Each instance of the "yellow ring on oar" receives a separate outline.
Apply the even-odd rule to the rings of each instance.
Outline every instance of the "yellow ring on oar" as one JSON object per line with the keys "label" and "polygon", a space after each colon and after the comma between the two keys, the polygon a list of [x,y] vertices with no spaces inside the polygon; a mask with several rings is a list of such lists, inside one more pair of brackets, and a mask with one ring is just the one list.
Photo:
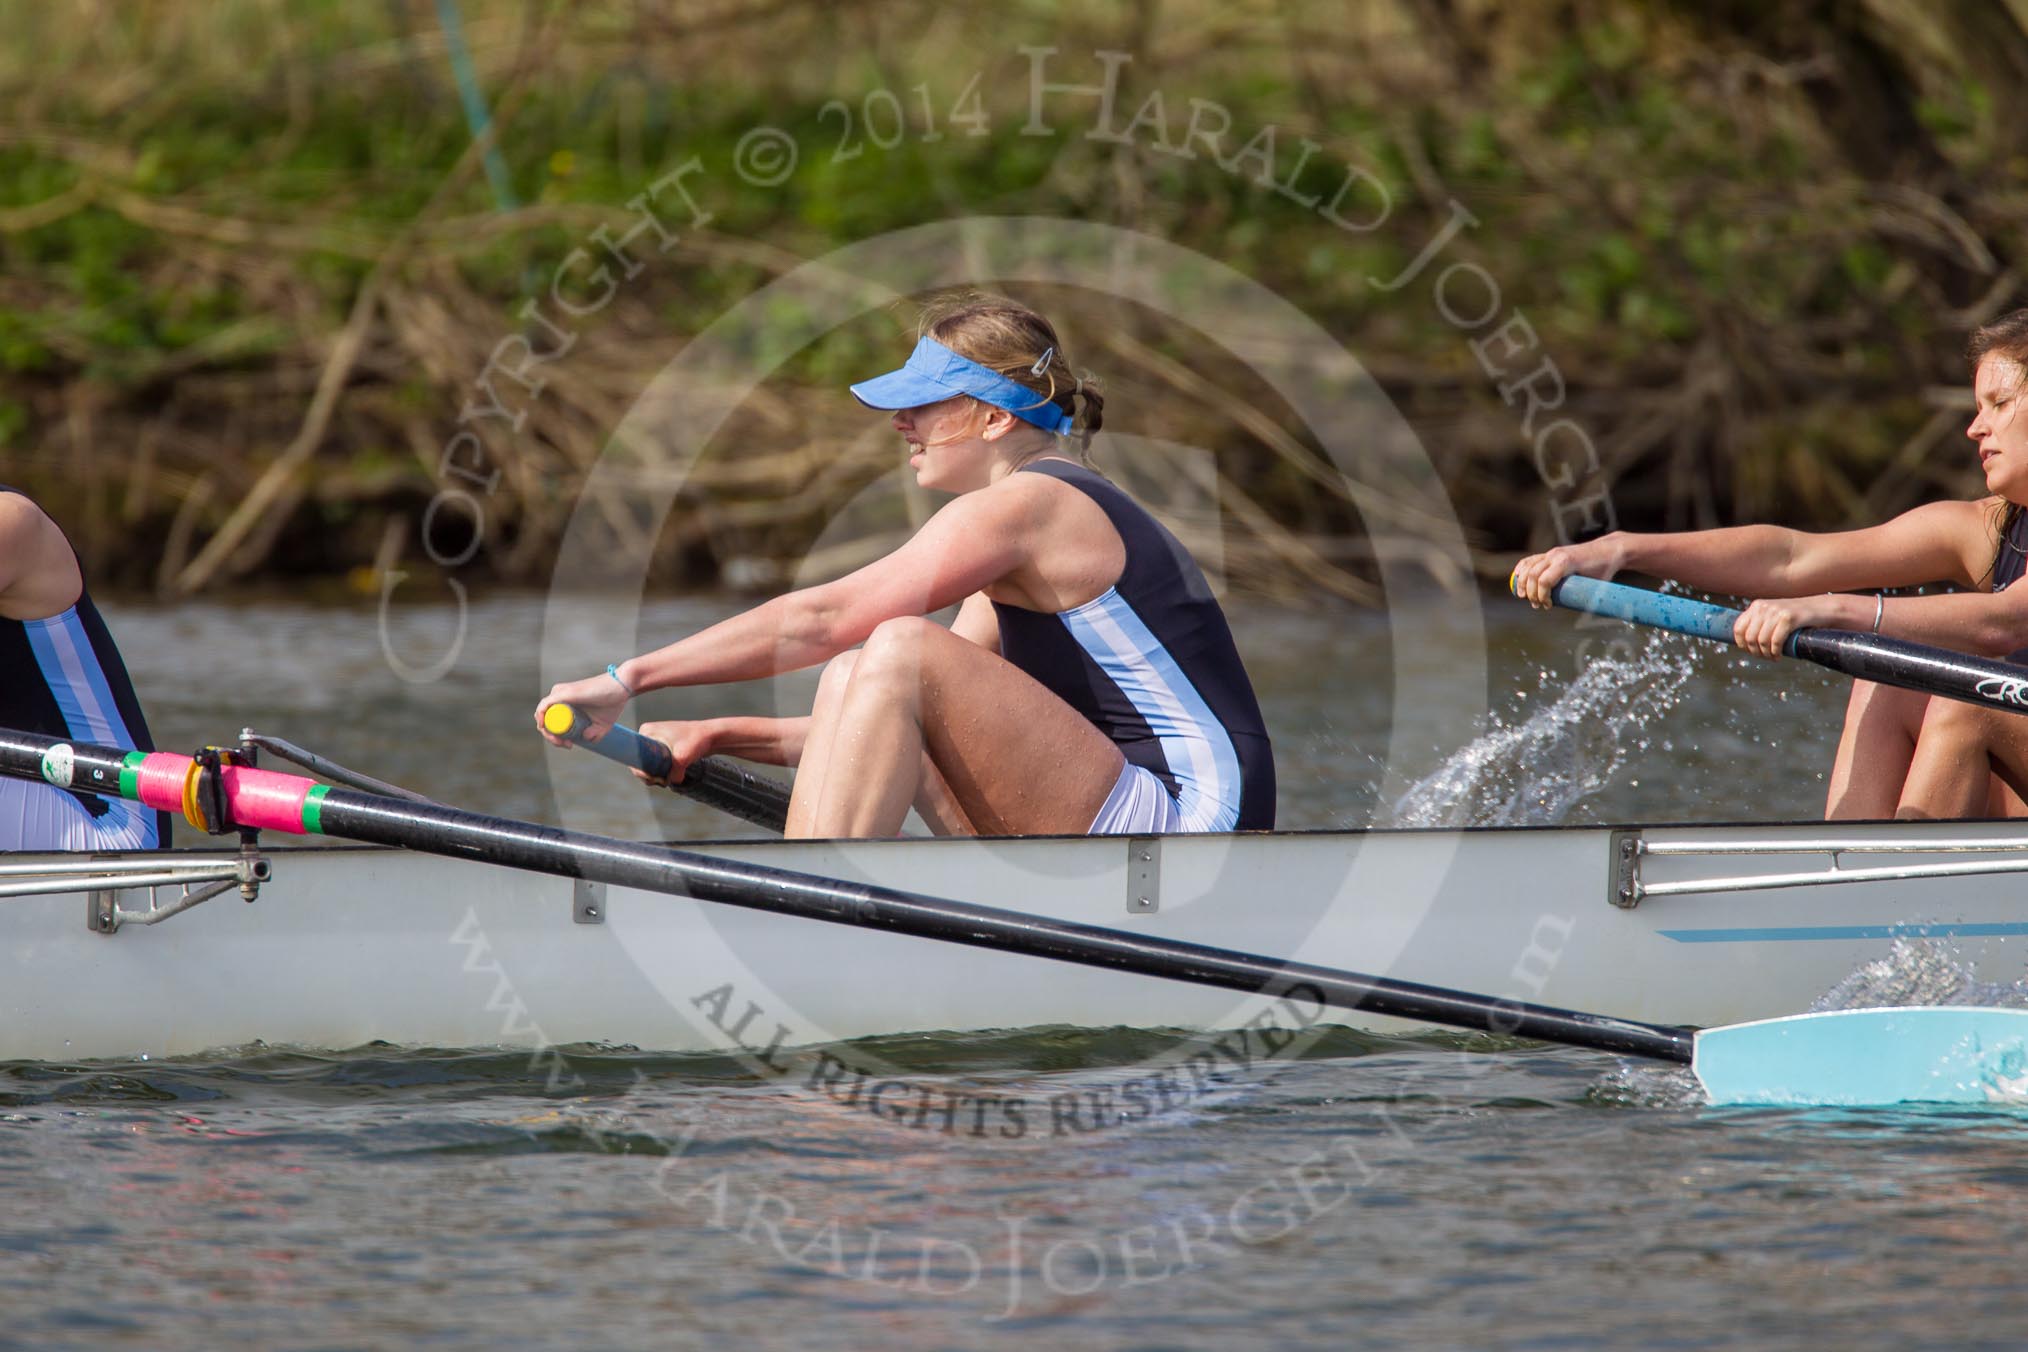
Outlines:
{"label": "yellow ring on oar", "polygon": [[566,736],[573,731],[577,724],[577,714],[573,707],[565,703],[551,704],[544,712],[543,724],[546,731],[555,736]]}
{"label": "yellow ring on oar", "polygon": [[185,819],[195,829],[208,832],[209,828],[199,804],[198,798],[203,766],[193,757],[186,774],[182,794],[182,808]]}

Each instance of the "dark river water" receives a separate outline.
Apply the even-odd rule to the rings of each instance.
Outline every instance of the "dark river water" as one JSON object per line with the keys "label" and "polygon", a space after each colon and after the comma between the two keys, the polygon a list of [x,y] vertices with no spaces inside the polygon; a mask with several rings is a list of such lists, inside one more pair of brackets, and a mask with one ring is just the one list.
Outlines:
{"label": "dark river water", "polygon": [[[1285,1057],[1224,1070],[1209,1094],[1120,1130],[1002,1139],[855,1111],[730,1059],[584,1047],[529,1054],[480,1048],[235,1049],[171,1062],[0,1065],[0,1347],[945,1348],[2020,1346],[2028,1233],[2028,1119],[2008,1110],[1715,1110],[1696,1106],[1683,1078],[1593,1053],[1448,1036],[1395,1040],[1339,1032]],[[1607,634],[1489,600],[1484,620],[1436,598],[1380,614],[1234,607],[1278,748],[1284,826],[1808,817],[1818,811],[1843,692],[1828,676],[1668,640],[1603,651]],[[182,750],[254,726],[442,799],[492,812],[585,825],[624,822],[637,789],[595,757],[547,751],[530,731],[546,617],[540,597],[477,599],[447,673],[417,684],[395,674],[446,653],[460,622],[449,609],[320,608],[264,603],[109,608],[163,746]],[[997,1034],[882,1039],[876,1054],[955,1094],[1049,1101],[1118,1093],[1166,1034],[1045,1028]],[[653,715],[794,709],[808,680],[772,688],[651,696]],[[642,634],[673,637],[727,612],[727,601],[664,601],[643,612]],[[738,832],[665,794],[658,823],[672,837]],[[1895,957],[1917,979],[1949,954],[1909,948]],[[625,654],[586,652],[585,673]]]}

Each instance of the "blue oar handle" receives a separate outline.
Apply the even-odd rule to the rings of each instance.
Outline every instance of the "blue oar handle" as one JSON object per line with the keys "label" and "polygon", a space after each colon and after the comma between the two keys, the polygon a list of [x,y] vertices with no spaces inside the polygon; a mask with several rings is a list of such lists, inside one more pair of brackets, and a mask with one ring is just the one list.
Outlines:
{"label": "blue oar handle", "polygon": [[[2019,714],[2028,713],[2028,666],[1869,633],[1827,628],[1795,629],[1783,647],[1785,654],[1858,679],[1894,686]],[[1716,605],[1574,575],[1561,581],[1551,592],[1557,605],[1729,644],[1739,612]]]}
{"label": "blue oar handle", "polygon": [[568,739],[622,765],[643,771],[655,780],[668,781],[673,768],[673,758],[666,745],[643,737],[626,725],[614,724],[598,742],[586,742],[580,734],[574,732]]}
{"label": "blue oar handle", "polygon": [[[691,799],[777,833],[784,829],[789,801],[789,788],[772,778],[749,771],[721,757],[704,757],[686,767],[682,781],[668,782],[667,787]],[[583,734],[590,721],[567,703],[550,706],[547,725],[556,736],[667,783],[675,765],[668,748],[617,722],[597,742],[586,741]],[[567,711],[568,724],[556,712]]]}
{"label": "blue oar handle", "polygon": [[1733,643],[1733,628],[1740,611],[1685,597],[1661,593],[1576,575],[1565,578],[1552,591],[1552,600],[1560,606],[1726,644]]}

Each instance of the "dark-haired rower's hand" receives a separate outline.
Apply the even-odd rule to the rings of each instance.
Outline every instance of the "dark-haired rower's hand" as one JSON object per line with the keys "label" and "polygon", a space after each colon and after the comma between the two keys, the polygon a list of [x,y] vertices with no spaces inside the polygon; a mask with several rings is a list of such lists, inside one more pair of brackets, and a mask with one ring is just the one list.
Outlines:
{"label": "dark-haired rower's hand", "polygon": [[1796,630],[1807,628],[1869,629],[1873,598],[1833,594],[1802,597],[1761,599],[1747,605],[1734,625],[1734,642],[1743,649],[1763,657],[1776,658],[1783,656],[1786,643]]}
{"label": "dark-haired rower's hand", "polygon": [[1620,566],[1619,550],[1609,535],[1596,540],[1561,546],[1523,558],[1515,567],[1510,577],[1510,590],[1538,609],[1550,608],[1555,586],[1569,576],[1578,575],[1604,580],[1610,579]]}

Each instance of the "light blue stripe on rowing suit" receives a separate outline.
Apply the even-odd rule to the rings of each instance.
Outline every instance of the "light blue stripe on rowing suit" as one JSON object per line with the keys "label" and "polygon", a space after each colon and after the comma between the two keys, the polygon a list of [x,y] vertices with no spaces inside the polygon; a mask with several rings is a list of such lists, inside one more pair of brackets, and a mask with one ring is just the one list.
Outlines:
{"label": "light blue stripe on rowing suit", "polygon": [[[56,616],[23,622],[30,645],[72,737],[127,748],[134,746],[98,657],[74,605]],[[140,826],[140,848],[155,849],[159,843],[157,815],[126,800],[101,794],[110,811],[104,820],[109,830],[120,821]]]}
{"label": "light blue stripe on rowing suit", "polygon": [[1178,787],[1178,808],[1188,831],[1231,831],[1238,821],[1241,790],[1240,765],[1231,739],[1192,682],[1115,586],[1090,602],[1058,614],[1070,633],[1140,713],[1157,739]]}
{"label": "light blue stripe on rowing suit", "polygon": [[1922,923],[1836,926],[1745,928],[1658,931],[1662,936],[1681,943],[1727,943],[1880,939],[1944,937],[1998,937],[2028,935],[2028,922]]}

